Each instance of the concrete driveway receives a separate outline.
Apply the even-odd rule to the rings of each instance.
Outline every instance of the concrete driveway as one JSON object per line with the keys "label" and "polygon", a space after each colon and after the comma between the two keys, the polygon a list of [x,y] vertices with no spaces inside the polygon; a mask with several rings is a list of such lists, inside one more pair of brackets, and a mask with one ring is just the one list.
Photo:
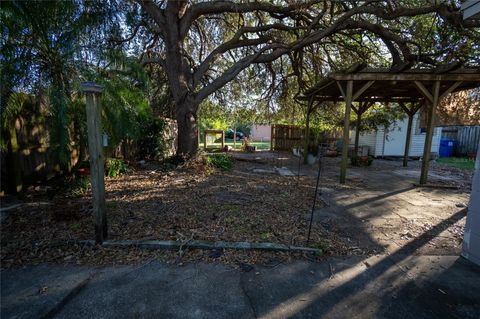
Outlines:
{"label": "concrete driveway", "polygon": [[220,265],[206,264],[190,264],[181,267],[154,262],[138,266],[95,268],[68,266],[40,265],[17,270],[3,271],[1,275],[1,318],[8,318],[416,318],[480,318],[480,268],[460,257],[448,256],[411,256],[398,254],[376,256],[365,259],[359,256],[345,257],[332,257],[320,263],[299,262],[268,267],[254,267],[250,272],[243,272]]}

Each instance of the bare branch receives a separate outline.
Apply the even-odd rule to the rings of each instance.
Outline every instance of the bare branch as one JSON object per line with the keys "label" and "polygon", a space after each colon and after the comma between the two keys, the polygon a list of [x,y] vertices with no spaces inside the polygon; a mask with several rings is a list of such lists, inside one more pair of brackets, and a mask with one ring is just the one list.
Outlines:
{"label": "bare branch", "polygon": [[306,1],[308,2],[299,1],[287,6],[279,6],[264,2],[254,2],[238,3],[231,1],[225,1],[203,2],[192,5],[191,7],[187,9],[181,21],[180,34],[182,38],[186,36],[191,25],[194,20],[203,15],[207,15],[223,13],[245,13],[249,12],[262,11],[274,14],[281,14],[285,16],[293,16],[297,10],[310,7],[314,4],[322,2],[321,0]]}

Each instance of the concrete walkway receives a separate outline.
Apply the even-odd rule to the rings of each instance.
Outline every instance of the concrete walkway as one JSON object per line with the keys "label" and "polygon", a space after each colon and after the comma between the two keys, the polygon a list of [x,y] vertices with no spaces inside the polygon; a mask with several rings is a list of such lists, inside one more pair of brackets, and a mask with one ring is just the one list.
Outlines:
{"label": "concrete walkway", "polygon": [[243,272],[220,265],[206,264],[191,264],[181,267],[154,262],[139,266],[97,268],[89,267],[44,265],[15,270],[1,271],[1,318],[229,318],[464,318],[480,318],[480,268],[462,258],[453,256],[415,256],[393,254],[364,259],[360,256],[350,257],[332,257],[320,263],[299,262],[268,267],[254,267],[250,272]]}

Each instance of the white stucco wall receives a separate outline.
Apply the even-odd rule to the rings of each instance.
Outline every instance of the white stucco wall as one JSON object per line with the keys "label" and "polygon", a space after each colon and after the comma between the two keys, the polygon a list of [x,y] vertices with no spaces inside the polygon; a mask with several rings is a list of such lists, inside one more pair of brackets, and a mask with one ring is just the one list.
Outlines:
{"label": "white stucco wall", "polygon": [[250,138],[254,140],[255,141],[270,141],[271,137],[271,126],[269,125],[253,125],[251,129]]}
{"label": "white stucco wall", "polygon": [[472,192],[471,192],[465,229],[462,256],[479,265],[480,265],[480,144],[476,156],[475,171],[472,186]]}

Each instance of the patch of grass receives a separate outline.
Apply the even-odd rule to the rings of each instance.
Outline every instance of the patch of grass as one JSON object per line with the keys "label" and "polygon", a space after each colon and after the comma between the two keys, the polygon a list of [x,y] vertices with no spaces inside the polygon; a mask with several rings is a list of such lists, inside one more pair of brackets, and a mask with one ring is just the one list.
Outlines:
{"label": "patch of grass", "polygon": [[353,155],[351,158],[351,164],[354,166],[369,166],[372,164],[373,160],[373,156],[361,156]]}
{"label": "patch of grass", "polygon": [[176,165],[170,162],[166,161],[161,164],[161,168],[160,168],[162,172],[167,172],[174,171],[176,169]]}
{"label": "patch of grass", "polygon": [[205,159],[207,165],[215,167],[225,171],[230,170],[232,169],[233,165],[233,161],[231,157],[227,154],[221,153],[223,154],[215,154],[206,156]]}
{"label": "patch of grass", "polygon": [[80,197],[85,195],[90,190],[91,186],[90,176],[72,176],[64,179],[62,183],[63,184],[61,190],[67,197]]}
{"label": "patch of grass", "polygon": [[113,209],[117,207],[117,204],[114,202],[106,202],[106,207],[109,209]]}
{"label": "patch of grass", "polygon": [[108,177],[116,177],[123,173],[127,172],[126,166],[124,161],[120,159],[109,158],[106,162],[106,168],[105,172]]}
{"label": "patch of grass", "polygon": [[261,233],[260,236],[261,240],[266,241],[268,241],[272,236],[272,234],[268,232],[263,232],[265,233]]}
{"label": "patch of grass", "polygon": [[71,224],[70,227],[73,231],[79,231],[81,229],[81,225],[78,223],[73,223],[75,224]]}
{"label": "patch of grass", "polygon": [[218,210],[222,210],[232,212],[238,212],[240,211],[240,207],[238,205],[232,204],[219,204],[217,208]]}
{"label": "patch of grass", "polygon": [[321,251],[316,254],[319,255],[319,256],[329,252],[331,249],[331,244],[330,242],[326,240],[322,240],[322,241],[314,243],[312,246],[312,247],[320,250]]}
{"label": "patch of grass", "polygon": [[446,157],[444,158],[440,158],[435,161],[440,165],[444,166],[448,166],[468,170],[474,170],[475,161],[467,158],[451,157]]}
{"label": "patch of grass", "polygon": [[[260,142],[254,141],[256,142],[250,142],[249,145],[254,146],[256,146],[257,150],[269,150],[270,148],[270,143],[269,141],[265,142]],[[242,140],[238,141],[236,141],[235,145],[234,145],[233,139],[227,139],[226,137],[225,142],[225,146],[230,146],[236,150],[240,150],[242,145]],[[213,143],[209,143],[207,144],[207,148],[221,148],[221,142],[217,142]],[[199,145],[199,149],[203,149],[204,145],[202,141]]]}

